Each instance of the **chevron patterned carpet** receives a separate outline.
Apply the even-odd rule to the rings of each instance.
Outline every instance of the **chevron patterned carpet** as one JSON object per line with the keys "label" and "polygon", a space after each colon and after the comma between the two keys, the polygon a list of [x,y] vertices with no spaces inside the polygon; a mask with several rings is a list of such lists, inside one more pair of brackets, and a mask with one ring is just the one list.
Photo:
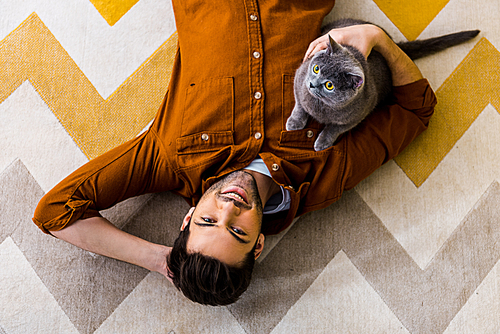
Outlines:
{"label": "chevron patterned carpet", "polygon": [[[267,239],[265,253],[256,267],[253,284],[239,302],[228,307],[202,307],[187,300],[159,275],[134,266],[92,254],[42,234],[30,220],[38,200],[63,177],[92,158],[139,134],[152,120],[168,84],[176,36],[171,1],[149,0],[65,0],[0,0],[0,333],[241,333],[252,334],[305,333],[336,333],[487,334],[500,333],[500,176],[500,2],[496,0],[424,0],[402,1],[380,0],[339,0],[327,20],[342,17],[362,18],[383,26],[397,40],[423,38],[466,29],[481,29],[480,37],[417,63],[436,91],[439,103],[428,130],[401,155],[384,166],[329,208],[301,217],[286,233]],[[134,198],[103,214],[124,229],[152,241],[171,244],[188,205],[170,193]]]}

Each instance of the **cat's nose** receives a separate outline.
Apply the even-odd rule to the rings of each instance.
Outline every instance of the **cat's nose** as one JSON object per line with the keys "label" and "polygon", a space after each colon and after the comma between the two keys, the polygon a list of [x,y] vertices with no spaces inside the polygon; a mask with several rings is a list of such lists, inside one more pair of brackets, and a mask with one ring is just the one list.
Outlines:
{"label": "cat's nose", "polygon": [[315,88],[315,87],[311,81],[310,84],[310,88]]}

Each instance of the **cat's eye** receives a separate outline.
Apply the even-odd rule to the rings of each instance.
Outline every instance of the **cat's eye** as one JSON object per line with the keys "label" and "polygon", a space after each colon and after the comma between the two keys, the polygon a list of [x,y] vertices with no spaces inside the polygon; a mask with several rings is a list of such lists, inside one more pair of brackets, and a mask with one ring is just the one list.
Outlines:
{"label": "cat's eye", "polygon": [[318,65],[314,65],[312,68],[313,72],[316,74],[320,73],[319,72],[319,67]]}
{"label": "cat's eye", "polygon": [[334,86],[332,82],[331,81],[327,81],[325,84],[326,89],[331,91],[332,90],[334,89]]}

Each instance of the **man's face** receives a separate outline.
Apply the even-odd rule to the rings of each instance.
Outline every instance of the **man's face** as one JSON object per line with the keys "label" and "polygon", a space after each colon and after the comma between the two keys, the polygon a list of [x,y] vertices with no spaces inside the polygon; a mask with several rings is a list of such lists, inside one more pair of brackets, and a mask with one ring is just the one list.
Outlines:
{"label": "man's face", "polygon": [[262,219],[262,205],[255,180],[251,174],[243,171],[237,171],[228,175],[209,188],[201,198],[196,208],[191,208],[185,218],[181,229],[183,230],[191,218],[189,239],[187,245],[188,252],[198,252],[215,258],[229,265],[238,266],[243,260],[246,254],[252,250],[256,244],[255,256],[258,257],[263,249],[264,237],[260,232]]}

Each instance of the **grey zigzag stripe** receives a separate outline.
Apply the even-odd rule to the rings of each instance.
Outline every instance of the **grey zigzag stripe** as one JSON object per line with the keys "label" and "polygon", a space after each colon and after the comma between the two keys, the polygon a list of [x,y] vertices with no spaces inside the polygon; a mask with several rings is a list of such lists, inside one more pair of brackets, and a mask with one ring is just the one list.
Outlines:
{"label": "grey zigzag stripe", "polygon": [[[0,243],[8,236],[12,238],[69,318],[81,333],[93,333],[142,280],[147,275],[148,271],[133,265],[94,255],[61,241],[43,234],[30,220],[37,203],[44,193],[40,187],[20,160],[15,160],[0,176]],[[178,226],[181,219],[172,219],[171,224],[165,224],[166,217],[176,217],[176,212],[187,212],[186,203],[182,211],[175,207],[182,201],[171,193],[153,198],[159,198],[161,203],[145,203],[140,199],[132,199],[139,204],[129,203],[108,212],[106,216],[118,218],[117,225],[128,224],[123,228],[153,241],[171,244],[175,235],[165,231],[178,231]],[[138,212],[137,218],[129,219],[123,212],[137,213],[137,207],[142,207],[146,213]],[[164,205],[163,201],[168,201],[170,205]],[[158,208],[151,211],[151,206]],[[169,240],[165,235],[170,235]]]}

